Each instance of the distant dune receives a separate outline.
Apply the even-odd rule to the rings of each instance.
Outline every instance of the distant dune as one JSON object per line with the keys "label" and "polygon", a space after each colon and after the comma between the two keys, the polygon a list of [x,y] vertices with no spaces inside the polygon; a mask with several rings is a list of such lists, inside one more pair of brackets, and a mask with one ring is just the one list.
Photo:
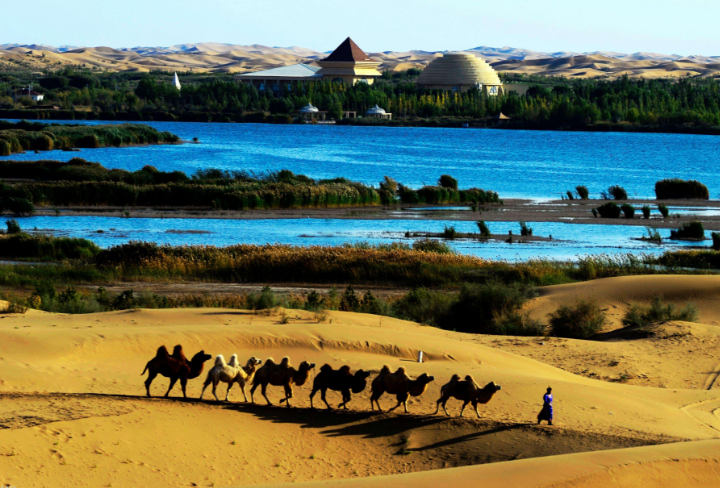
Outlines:
{"label": "distant dune", "polygon": [[[21,68],[36,70],[59,69],[68,66],[82,66],[108,71],[128,71],[147,72],[151,70],[243,73],[298,63],[310,63],[324,57],[325,53],[301,47],[272,47],[260,45],[238,45],[208,42],[183,44],[167,47],[137,47],[131,48],[89,47],[5,44],[0,46],[0,69]],[[653,78],[700,76],[714,77],[720,75],[720,56],[687,56],[640,52],[631,54],[608,52],[576,53],[565,51],[550,53],[507,47],[498,48],[479,46],[466,50],[490,63],[498,71],[505,72],[559,76],[574,78],[618,77],[623,76]],[[388,51],[369,54],[383,62],[380,69],[398,71],[414,67],[422,68],[443,52],[413,50],[405,52]]]}

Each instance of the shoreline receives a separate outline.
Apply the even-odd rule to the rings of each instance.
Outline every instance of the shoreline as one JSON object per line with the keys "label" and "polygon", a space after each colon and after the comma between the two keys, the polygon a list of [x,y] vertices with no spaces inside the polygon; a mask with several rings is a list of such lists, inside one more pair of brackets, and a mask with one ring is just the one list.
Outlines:
{"label": "shoreline", "polygon": [[[626,225],[640,227],[656,227],[662,229],[674,229],[686,222],[701,221],[707,230],[720,230],[720,201],[688,200],[647,200],[633,199],[615,203],[628,203],[636,207],[636,217],[632,219],[624,218],[595,218],[590,211],[610,200],[553,200],[540,202],[527,199],[506,199],[503,206],[493,205],[480,206],[478,212],[473,212],[468,205],[454,204],[434,206],[425,204],[385,206],[243,210],[242,211],[216,210],[206,207],[38,207],[34,216],[83,217],[87,216],[128,218],[264,220],[311,219],[400,220],[484,221],[489,222],[550,222],[601,225]],[[691,215],[673,212],[666,218],[654,215],[649,219],[643,219],[640,209],[642,205],[649,205],[656,212],[658,204],[674,207],[709,209],[714,215]]]}

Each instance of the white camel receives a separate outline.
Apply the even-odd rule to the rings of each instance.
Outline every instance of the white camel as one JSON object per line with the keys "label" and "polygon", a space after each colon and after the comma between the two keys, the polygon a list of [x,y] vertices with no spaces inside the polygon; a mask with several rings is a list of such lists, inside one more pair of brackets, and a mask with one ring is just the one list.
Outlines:
{"label": "white camel", "polygon": [[211,382],[213,386],[212,392],[218,402],[220,401],[216,393],[216,389],[219,382],[224,382],[228,384],[225,401],[228,402],[229,392],[235,382],[241,387],[245,403],[248,401],[245,390],[246,385],[252,383],[257,367],[262,361],[254,357],[249,358],[245,367],[240,366],[238,362],[237,354],[233,354],[229,363],[226,363],[223,355],[217,355],[215,362],[215,366],[210,370],[204,383],[200,399],[201,400],[207,387]]}

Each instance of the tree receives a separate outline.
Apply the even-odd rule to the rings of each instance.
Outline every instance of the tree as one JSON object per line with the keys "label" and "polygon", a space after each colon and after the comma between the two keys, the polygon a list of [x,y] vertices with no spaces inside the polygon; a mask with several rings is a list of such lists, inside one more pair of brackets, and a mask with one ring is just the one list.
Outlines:
{"label": "tree", "polygon": [[343,108],[341,102],[338,101],[331,104],[328,112],[331,117],[336,120],[341,120],[343,117]]}
{"label": "tree", "polygon": [[441,187],[456,190],[458,189],[458,181],[450,175],[442,175],[439,179],[438,183]]}

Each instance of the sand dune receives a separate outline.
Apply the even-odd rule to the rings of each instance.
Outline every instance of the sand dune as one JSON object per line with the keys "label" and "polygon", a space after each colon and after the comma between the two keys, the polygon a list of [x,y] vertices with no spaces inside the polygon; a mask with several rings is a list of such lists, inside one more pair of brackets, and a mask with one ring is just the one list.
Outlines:
{"label": "sand dune", "polygon": [[[326,56],[327,54],[301,47],[273,47],[258,45],[241,45],[208,42],[184,44],[167,47],[141,47],[117,49],[108,47],[55,47],[34,44],[28,45],[8,44],[0,45],[0,67],[11,68],[23,67],[33,69],[60,69],[64,67],[81,65],[106,71],[137,71],[144,72],[152,70],[240,73],[299,63],[311,63]],[[616,77],[623,76],[656,78],[694,76],[718,76],[720,57],[670,55],[655,53],[638,53],[628,54],[609,52],[577,53],[567,52],[546,53],[509,47],[499,48],[480,46],[467,51],[491,63],[497,71],[572,77]],[[381,61],[381,69],[395,71],[424,67],[443,52],[413,51],[403,52],[387,51],[368,54]]]}
{"label": "sand dune", "polygon": [[[720,386],[714,383],[720,374],[705,364],[703,343],[716,352],[720,335],[713,324],[720,316],[713,304],[720,294],[720,281],[714,277],[655,276],[612,279],[546,288],[528,307],[537,315],[582,295],[594,295],[609,307],[626,307],[629,300],[646,301],[659,292],[679,303],[691,298],[699,306],[704,324],[664,323],[667,334],[641,340],[586,341],[475,336],[430,328],[385,317],[329,311],[323,324],[310,312],[290,310],[269,315],[222,309],[140,310],[76,316],[29,311],[23,315],[0,315],[0,482],[18,486],[201,486],[232,486],[307,481],[313,486],[340,486],[336,480],[388,475],[349,482],[377,486],[435,486],[441,478],[463,488],[480,479],[512,486],[606,486],[609,480],[653,480],[655,487],[717,478],[720,455]],[[159,345],[183,344],[188,357],[203,348],[207,353],[279,359],[287,354],[295,365],[304,360],[378,371],[383,364],[405,367],[412,376],[425,372],[437,377],[424,396],[409,401],[410,415],[369,413],[369,391],[354,396],[348,411],[309,410],[309,384],[295,389],[293,409],[236,403],[243,395],[234,389],[230,404],[178,400],[179,387],[170,399],[144,398],[142,369]],[[504,387],[487,406],[481,406],[482,419],[433,416],[440,388],[453,374],[472,374],[481,385],[493,380]],[[652,378],[666,378],[666,384],[622,381],[574,370],[600,368],[601,353],[620,360],[623,367],[641,367]],[[533,424],[546,385],[552,385],[556,395],[556,425],[539,427]],[[188,396],[198,398],[203,377],[189,382]],[[154,395],[163,394],[168,380],[159,377],[153,385]],[[267,396],[276,403],[281,396],[280,388],[271,387]],[[453,399],[447,409],[455,416],[461,404]],[[414,360],[421,349],[428,361],[421,365]],[[396,403],[386,394],[380,402],[386,408]],[[329,402],[338,404],[340,394],[329,392]],[[674,335],[672,327],[684,328],[689,334]]]}

